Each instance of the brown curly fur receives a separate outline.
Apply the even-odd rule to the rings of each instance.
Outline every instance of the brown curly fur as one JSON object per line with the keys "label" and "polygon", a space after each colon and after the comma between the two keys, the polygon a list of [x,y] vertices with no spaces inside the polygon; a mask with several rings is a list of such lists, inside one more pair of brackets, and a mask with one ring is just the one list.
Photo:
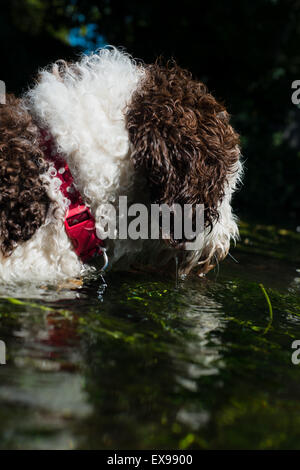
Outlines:
{"label": "brown curly fur", "polygon": [[47,192],[47,187],[40,177],[47,169],[43,153],[38,146],[38,129],[34,124],[30,115],[22,105],[22,100],[16,98],[12,95],[7,95],[6,104],[0,105],[0,249],[4,256],[9,256],[17,244],[30,239],[45,220],[50,201]]}
{"label": "brown curly fur", "polygon": [[[145,174],[150,187],[152,203],[173,205],[173,203],[186,204],[204,204],[206,225],[211,228],[219,216],[218,206],[223,200],[226,181],[239,157],[239,137],[229,123],[229,116],[224,106],[216,101],[203,83],[193,80],[189,72],[181,68],[174,62],[169,62],[164,66],[157,62],[153,65],[149,65],[146,70],[146,75],[141,85],[134,93],[126,113],[127,125],[131,142],[133,146],[133,161],[136,169],[142,170]],[[182,241],[170,240],[179,246]]]}

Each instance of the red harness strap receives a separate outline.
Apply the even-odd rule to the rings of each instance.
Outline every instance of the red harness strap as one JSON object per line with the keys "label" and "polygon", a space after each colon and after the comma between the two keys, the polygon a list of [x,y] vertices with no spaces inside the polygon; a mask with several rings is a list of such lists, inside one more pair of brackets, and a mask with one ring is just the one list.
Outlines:
{"label": "red harness strap", "polygon": [[56,177],[60,179],[61,183],[60,189],[62,193],[70,202],[69,206],[65,215],[65,230],[72,242],[76,253],[84,262],[88,261],[95,256],[104,252],[101,249],[104,245],[103,241],[96,236],[95,220],[87,206],[83,202],[80,192],[75,188],[72,175],[66,162],[56,150],[51,136],[46,130],[41,130],[41,146],[47,160],[53,163],[57,173]]}

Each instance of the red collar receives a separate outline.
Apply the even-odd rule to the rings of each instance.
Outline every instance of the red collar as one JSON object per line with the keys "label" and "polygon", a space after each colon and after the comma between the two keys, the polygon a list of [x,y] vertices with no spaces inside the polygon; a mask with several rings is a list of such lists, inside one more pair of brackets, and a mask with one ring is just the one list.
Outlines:
{"label": "red collar", "polygon": [[101,249],[104,245],[103,241],[96,236],[95,220],[87,206],[85,205],[80,193],[74,186],[73,178],[67,163],[57,151],[54,144],[52,136],[45,130],[41,130],[41,147],[47,160],[53,163],[57,173],[55,176],[60,179],[61,183],[60,190],[65,197],[69,200],[69,205],[65,215],[65,230],[72,242],[76,253],[84,262],[88,261],[95,256],[104,252]]}

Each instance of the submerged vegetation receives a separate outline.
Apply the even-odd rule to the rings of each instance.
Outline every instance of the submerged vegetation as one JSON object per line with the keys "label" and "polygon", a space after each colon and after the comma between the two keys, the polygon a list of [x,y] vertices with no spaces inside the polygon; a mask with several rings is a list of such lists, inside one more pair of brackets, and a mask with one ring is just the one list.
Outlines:
{"label": "submerged vegetation", "polygon": [[290,261],[300,266],[300,230],[283,229],[273,225],[266,225],[250,223],[242,221],[240,223],[240,231],[241,239],[239,244],[238,242],[238,249],[242,252],[259,254],[270,257],[274,259],[278,259]]}
{"label": "submerged vegetation", "polygon": [[[251,228],[244,223],[240,245],[232,252],[238,263],[229,258],[205,279],[192,278],[178,283],[154,275],[130,273],[119,273],[106,277],[106,286],[98,279],[87,280],[82,288],[58,293],[49,289],[38,294],[17,295],[0,299],[0,338],[7,343],[7,364],[0,367],[0,448],[102,448],[107,449],[152,448],[211,449],[222,448],[299,449],[300,409],[299,399],[300,367],[291,363],[292,342],[300,337],[300,288],[297,267],[298,234],[267,227]],[[279,256],[272,257],[273,248]]]}

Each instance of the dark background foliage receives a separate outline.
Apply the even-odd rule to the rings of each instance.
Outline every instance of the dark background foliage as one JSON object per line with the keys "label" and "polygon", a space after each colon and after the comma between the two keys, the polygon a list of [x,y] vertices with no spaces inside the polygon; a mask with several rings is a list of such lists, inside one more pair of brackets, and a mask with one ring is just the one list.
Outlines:
{"label": "dark background foliage", "polygon": [[18,94],[25,90],[39,68],[58,58],[73,59],[84,49],[90,50],[104,43],[125,47],[128,52],[148,63],[154,61],[157,56],[174,57],[180,65],[189,68],[196,77],[204,81],[215,96],[224,102],[232,115],[233,123],[241,135],[246,172],[243,187],[233,202],[240,216],[258,221],[279,223],[293,227],[300,224],[300,201],[299,192],[300,170],[300,111],[291,101],[291,83],[300,78],[300,2],[296,0],[234,0],[202,2],[194,0],[171,1],[111,0],[13,0],[1,2],[0,23],[0,32],[2,67],[0,78],[6,82],[8,90]]}

